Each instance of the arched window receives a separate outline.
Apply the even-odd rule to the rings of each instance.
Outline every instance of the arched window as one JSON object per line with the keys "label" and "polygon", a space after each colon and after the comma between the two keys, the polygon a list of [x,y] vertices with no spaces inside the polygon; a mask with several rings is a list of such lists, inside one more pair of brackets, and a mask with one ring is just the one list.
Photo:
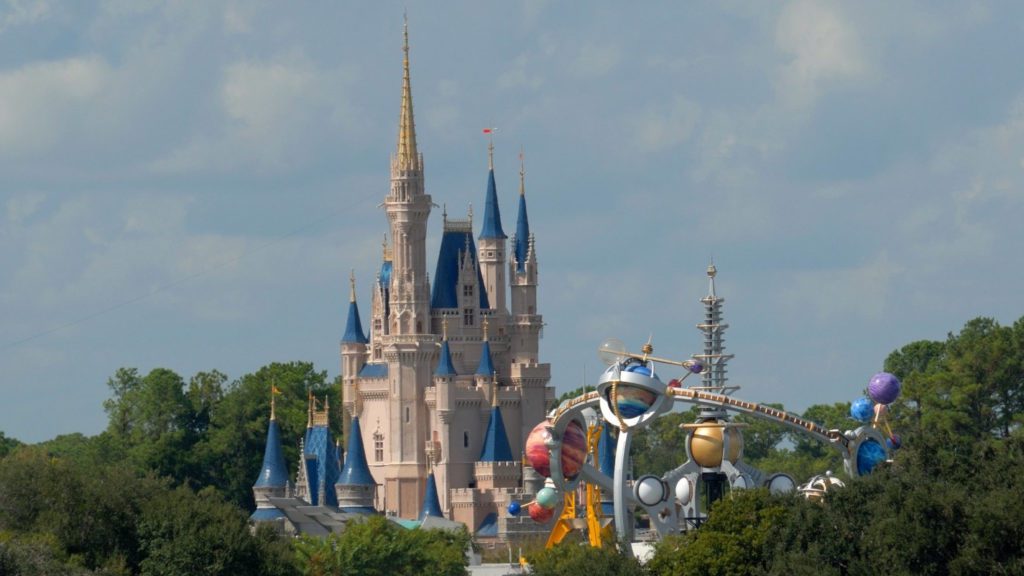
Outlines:
{"label": "arched window", "polygon": [[384,453],[384,436],[379,430],[374,433],[373,437],[374,443],[374,454],[376,462],[382,462]]}

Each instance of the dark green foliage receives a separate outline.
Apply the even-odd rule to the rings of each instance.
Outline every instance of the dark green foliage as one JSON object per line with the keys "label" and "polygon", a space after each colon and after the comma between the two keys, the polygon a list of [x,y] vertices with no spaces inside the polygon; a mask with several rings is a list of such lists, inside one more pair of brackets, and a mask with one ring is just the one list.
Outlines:
{"label": "dark green foliage", "polygon": [[325,538],[305,537],[299,540],[296,545],[300,564],[304,574],[311,576],[338,576],[351,574],[365,576],[415,576],[428,574],[432,576],[462,576],[466,574],[467,558],[466,554],[470,541],[468,533],[437,530],[407,530],[379,516],[371,516],[364,520],[350,523],[342,534],[333,534]]}
{"label": "dark green foliage", "polygon": [[[296,573],[288,543],[268,534],[250,535],[245,512],[210,490],[197,495],[186,487],[171,490],[168,480],[139,474],[128,467],[114,464],[100,465],[52,456],[43,445],[23,447],[5,459],[0,467],[0,574],[292,574]],[[77,439],[69,445],[81,447],[83,442]],[[90,452],[87,445],[80,451]]]}
{"label": "dark green foliage", "polygon": [[594,548],[586,544],[567,541],[548,549],[542,549],[528,557],[531,573],[540,576],[639,576],[647,573],[637,560],[619,553],[613,546]]}
{"label": "dark green foliage", "polygon": [[682,464],[686,458],[686,450],[685,445],[687,432],[679,427],[683,424],[694,422],[699,410],[695,407],[683,412],[673,412],[662,416],[652,421],[650,425],[642,429],[633,436],[631,454],[633,461],[634,478],[646,474],[660,475]]}
{"label": "dark green foliage", "polygon": [[0,431],[0,459],[4,458],[8,454],[16,448],[21,445],[21,442],[13,438],[6,437],[2,431]]}

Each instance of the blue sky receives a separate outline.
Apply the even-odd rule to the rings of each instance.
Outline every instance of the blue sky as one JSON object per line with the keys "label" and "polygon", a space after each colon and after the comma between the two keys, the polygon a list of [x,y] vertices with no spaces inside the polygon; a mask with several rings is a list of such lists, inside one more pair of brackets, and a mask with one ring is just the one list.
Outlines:
{"label": "blue sky", "polygon": [[[658,355],[684,357],[698,351],[705,266],[714,257],[727,320],[731,378],[748,400],[782,402],[793,411],[856,396],[892,349],[917,339],[940,339],[977,315],[1009,323],[1022,316],[1024,174],[1024,8],[1014,3],[950,2],[644,3],[465,3],[409,2],[413,93],[428,192],[454,216],[483,203],[487,162],[483,126],[497,126],[495,165],[506,230],[514,226],[519,147],[525,147],[528,203],[541,269],[540,307],[546,322],[542,351],[559,393],[598,373],[597,345],[613,335],[638,348],[651,334]],[[7,0],[0,11],[0,431],[28,441],[103,429],[107,378],[120,366],[173,368],[185,377],[214,367],[235,378],[273,361],[308,360],[335,377],[351,268],[356,270],[361,308],[366,312],[387,219],[377,205],[388,191],[388,158],[395,145],[400,96],[402,3],[54,1]],[[427,268],[432,270],[441,228],[439,209],[432,216]]]}

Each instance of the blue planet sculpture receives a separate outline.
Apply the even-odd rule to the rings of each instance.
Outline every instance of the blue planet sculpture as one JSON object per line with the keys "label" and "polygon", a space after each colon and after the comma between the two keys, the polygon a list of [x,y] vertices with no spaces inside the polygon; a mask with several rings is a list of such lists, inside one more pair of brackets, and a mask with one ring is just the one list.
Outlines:
{"label": "blue planet sculpture", "polygon": [[857,451],[857,467],[858,475],[862,476],[869,474],[882,462],[886,460],[886,453],[883,447],[877,441],[869,439],[862,442]]}
{"label": "blue planet sculpture", "polygon": [[861,422],[869,422],[874,414],[874,407],[870,398],[862,397],[852,401],[850,409],[850,416],[854,419]]}

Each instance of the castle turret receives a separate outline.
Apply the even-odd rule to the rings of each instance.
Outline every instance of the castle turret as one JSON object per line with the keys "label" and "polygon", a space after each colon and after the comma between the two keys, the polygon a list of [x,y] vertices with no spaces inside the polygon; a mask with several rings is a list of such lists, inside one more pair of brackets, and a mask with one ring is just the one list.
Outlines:
{"label": "castle turret", "polygon": [[520,187],[519,204],[516,233],[513,238],[513,256],[509,264],[511,280],[511,328],[512,334],[511,349],[512,363],[537,363],[540,334],[543,323],[537,309],[537,296],[538,276],[537,261],[533,235],[530,233],[525,194],[525,167],[523,163],[520,172]]}
{"label": "castle turret", "polygon": [[296,484],[296,495],[314,506],[337,506],[337,499],[334,487],[339,475],[339,454],[329,428],[329,403],[327,398],[323,399],[322,408],[318,408],[316,400],[310,392],[309,399],[307,428],[303,441],[300,457],[300,469],[299,478]]}
{"label": "castle turret", "polygon": [[370,471],[366,458],[358,416],[352,416],[344,464],[335,485],[338,506],[343,512],[372,514],[376,512],[374,508],[376,492],[376,483]]}
{"label": "castle turret", "polygon": [[487,426],[480,455],[474,467],[474,475],[479,489],[516,488],[519,484],[521,473],[521,464],[519,459],[513,457],[505,425],[499,405],[500,401],[498,384],[495,378],[491,383],[491,407]]}
{"label": "castle turret", "polygon": [[350,415],[358,411],[355,405],[356,393],[356,379],[362,366],[366,363],[368,354],[367,349],[368,340],[364,333],[356,299],[354,270],[350,276],[350,300],[346,327],[340,343],[341,357],[342,396],[346,410],[343,414],[343,432],[346,436],[349,432]]}
{"label": "castle turret", "polygon": [[285,515],[270,503],[270,497],[282,498],[287,495],[288,487],[288,473],[281,446],[281,430],[276,420],[275,405],[275,396],[278,392],[276,388],[272,386],[271,403],[271,411],[262,467],[259,475],[253,487],[253,493],[257,508],[249,519],[258,522],[278,521],[284,519]]}
{"label": "castle turret", "polygon": [[437,485],[434,473],[432,471],[428,474],[423,502],[418,519],[421,522],[429,516],[443,518],[444,516],[440,503],[438,495]]}
{"label": "castle turret", "polygon": [[506,235],[503,230],[501,220],[494,173],[493,154],[494,148],[492,140],[488,145],[489,168],[483,223],[479,239],[479,260],[484,287],[489,297],[489,303],[496,316],[503,316],[507,314],[505,293],[506,289],[505,271],[506,259]]}

